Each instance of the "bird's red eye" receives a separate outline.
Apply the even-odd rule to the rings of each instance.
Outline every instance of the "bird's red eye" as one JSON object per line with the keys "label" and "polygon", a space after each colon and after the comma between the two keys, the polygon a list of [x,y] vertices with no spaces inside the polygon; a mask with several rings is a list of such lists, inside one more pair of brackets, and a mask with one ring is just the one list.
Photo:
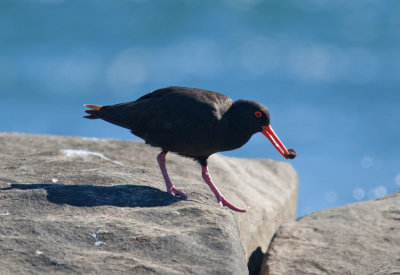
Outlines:
{"label": "bird's red eye", "polygon": [[262,113],[259,111],[257,111],[254,113],[255,117],[259,118],[262,117]]}

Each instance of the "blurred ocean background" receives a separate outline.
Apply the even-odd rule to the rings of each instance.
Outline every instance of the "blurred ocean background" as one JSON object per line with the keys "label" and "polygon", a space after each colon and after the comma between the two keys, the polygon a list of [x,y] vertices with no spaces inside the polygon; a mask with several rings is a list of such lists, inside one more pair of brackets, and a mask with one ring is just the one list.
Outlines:
{"label": "blurred ocean background", "polygon": [[[400,1],[394,0],[286,0],[216,0],[212,1],[190,0],[87,0],[83,1],[63,0],[0,0],[0,131],[123,139],[137,139],[126,130],[102,121],[83,120],[83,103],[90,103],[102,105],[130,101],[157,88],[174,85],[196,87],[218,91],[235,99],[251,99],[265,104],[271,112],[271,125],[287,147],[296,149],[299,157],[290,162],[298,171],[300,183],[299,190],[298,216],[321,209],[384,196],[400,189]],[[269,158],[285,161],[262,134],[256,134],[243,148],[223,154],[230,156],[253,158]]]}

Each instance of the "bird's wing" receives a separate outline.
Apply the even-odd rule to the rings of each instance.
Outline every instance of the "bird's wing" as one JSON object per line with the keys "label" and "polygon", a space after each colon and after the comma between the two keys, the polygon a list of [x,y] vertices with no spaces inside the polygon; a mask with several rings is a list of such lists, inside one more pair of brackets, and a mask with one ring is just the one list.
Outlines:
{"label": "bird's wing", "polygon": [[[204,131],[211,130],[209,125],[216,125],[212,121],[218,120],[225,111],[229,108],[232,103],[230,99],[221,94],[197,89],[181,87],[167,87],[169,88],[160,89],[145,95],[135,101],[113,105],[103,107],[96,115],[100,118],[112,123],[129,129],[136,135],[144,139],[153,133],[169,133],[170,136],[181,135],[190,128],[194,134],[199,131]],[[222,101],[226,104],[221,104]]]}
{"label": "bird's wing", "polygon": [[140,98],[136,102],[135,107],[143,118],[144,123],[140,123],[140,128],[144,129],[148,132],[169,132],[178,133],[192,129],[192,133],[195,125],[197,129],[202,129],[206,127],[207,121],[211,122],[218,119],[216,107],[208,101],[203,98],[205,94],[198,90],[191,89],[189,90],[179,87],[173,87],[157,90]]}

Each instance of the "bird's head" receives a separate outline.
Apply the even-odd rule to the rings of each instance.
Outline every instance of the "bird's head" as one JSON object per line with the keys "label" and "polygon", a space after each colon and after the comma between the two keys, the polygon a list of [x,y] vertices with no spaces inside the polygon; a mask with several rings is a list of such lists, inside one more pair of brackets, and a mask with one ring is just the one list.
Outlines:
{"label": "bird's head", "polygon": [[238,100],[232,106],[234,111],[235,121],[240,123],[242,128],[248,131],[253,133],[262,132],[271,142],[280,153],[287,159],[294,159],[296,156],[296,151],[292,149],[287,149],[280,140],[273,130],[270,124],[270,115],[268,109],[263,105],[259,103],[253,101],[243,100]]}

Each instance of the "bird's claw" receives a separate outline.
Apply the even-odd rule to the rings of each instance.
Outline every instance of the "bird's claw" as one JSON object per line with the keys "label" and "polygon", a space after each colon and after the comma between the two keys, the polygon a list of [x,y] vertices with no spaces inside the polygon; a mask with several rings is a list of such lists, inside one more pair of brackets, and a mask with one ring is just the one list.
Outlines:
{"label": "bird's claw", "polygon": [[168,192],[170,194],[174,196],[176,196],[176,195],[181,197],[185,199],[187,198],[187,195],[178,189],[176,187],[172,185],[169,189]]}
{"label": "bird's claw", "polygon": [[239,208],[235,206],[228,201],[222,196],[221,196],[218,201],[218,205],[222,207],[225,206],[234,211],[243,213],[247,211],[247,210]]}

